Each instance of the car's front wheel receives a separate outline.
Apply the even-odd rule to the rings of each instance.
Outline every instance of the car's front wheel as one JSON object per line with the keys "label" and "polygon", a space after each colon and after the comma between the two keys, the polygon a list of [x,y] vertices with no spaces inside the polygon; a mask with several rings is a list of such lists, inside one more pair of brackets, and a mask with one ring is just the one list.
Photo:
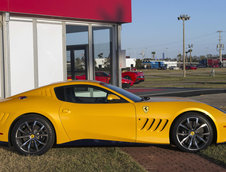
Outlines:
{"label": "car's front wheel", "polygon": [[128,83],[123,83],[122,86],[122,88],[130,88],[132,86]]}
{"label": "car's front wheel", "polygon": [[204,116],[198,113],[194,112],[189,112],[179,117],[175,122],[171,133],[171,137],[172,141],[180,150],[190,152],[196,152],[206,148],[212,143],[213,139],[213,128],[211,124],[208,119]]}
{"label": "car's front wheel", "polygon": [[20,153],[24,155],[41,155],[48,151],[53,145],[55,140],[55,135],[53,127],[47,119],[41,116],[37,115],[30,114],[20,118],[15,124],[12,129],[11,136],[12,145],[15,150]]}

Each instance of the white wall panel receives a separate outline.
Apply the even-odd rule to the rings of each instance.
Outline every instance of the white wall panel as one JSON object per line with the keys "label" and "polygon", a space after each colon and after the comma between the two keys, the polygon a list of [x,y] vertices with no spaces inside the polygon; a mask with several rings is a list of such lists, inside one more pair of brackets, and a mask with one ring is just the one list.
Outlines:
{"label": "white wall panel", "polygon": [[3,85],[4,82],[3,81],[4,76],[3,73],[4,75],[3,70],[4,69],[3,66],[4,68],[3,62],[4,64],[3,57],[3,39],[2,35],[3,35],[2,15],[0,13],[0,98],[4,98],[4,93],[3,95],[4,89],[3,91],[4,86]]}
{"label": "white wall panel", "polygon": [[38,53],[38,66],[39,86],[47,85],[48,84],[59,81],[63,81],[63,62],[62,41],[62,25],[57,24],[39,23],[38,22],[37,27]]}
{"label": "white wall panel", "polygon": [[32,22],[14,21],[10,21],[9,24],[9,38],[10,46],[9,44],[10,54],[10,69],[11,95],[14,95],[34,88],[34,64],[33,43],[33,27]]}

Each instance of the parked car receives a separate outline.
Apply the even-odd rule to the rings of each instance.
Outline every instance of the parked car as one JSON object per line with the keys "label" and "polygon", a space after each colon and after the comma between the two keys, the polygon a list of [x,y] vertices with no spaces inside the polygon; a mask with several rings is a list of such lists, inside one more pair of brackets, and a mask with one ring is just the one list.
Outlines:
{"label": "parked car", "polygon": [[61,144],[79,140],[84,140],[88,139],[127,142],[162,144],[169,144],[176,145],[180,150],[190,152],[196,152],[206,148],[211,144],[226,142],[226,112],[218,108],[199,102],[187,99],[175,98],[167,98],[153,97],[149,99],[140,97],[115,86],[101,82],[85,81],[75,81],[57,83],[35,89],[1,100],[0,105],[0,142],[7,142],[19,153],[25,155],[40,155],[45,153],[55,144]]}
{"label": "parked car", "polygon": [[203,64],[199,64],[195,67],[200,68],[206,68],[207,66]]}
{"label": "parked car", "polygon": [[167,65],[162,65],[160,66],[159,66],[158,70],[167,70]]}
{"label": "parked car", "polygon": [[133,81],[134,83],[138,83],[144,81],[144,76],[143,72],[133,71],[127,71],[122,73],[122,77]]}
{"label": "parked car", "polygon": [[[95,80],[98,81],[104,82],[106,83],[110,83],[111,78],[110,74],[107,73],[103,71],[96,71],[95,74]],[[133,86],[134,82],[131,80],[124,78],[122,78],[122,87],[124,88],[128,88],[132,86]],[[85,75],[81,75],[79,76],[75,76],[76,80],[86,80],[86,76]],[[68,77],[68,80],[72,80],[72,78],[70,77]]]}
{"label": "parked car", "polygon": [[190,66],[186,66],[186,70],[196,70],[198,68],[196,66],[188,65]]}
{"label": "parked car", "polygon": [[169,69],[172,70],[180,70],[180,68],[176,66],[170,66]]}

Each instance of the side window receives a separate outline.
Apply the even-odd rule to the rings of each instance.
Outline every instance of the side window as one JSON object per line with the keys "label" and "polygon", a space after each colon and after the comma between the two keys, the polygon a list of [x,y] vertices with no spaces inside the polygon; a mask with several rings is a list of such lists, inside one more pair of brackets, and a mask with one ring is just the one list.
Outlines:
{"label": "side window", "polygon": [[103,90],[101,90],[95,87],[87,86],[74,86],[74,93],[76,97],[87,98],[106,98],[107,96],[107,92]]}
{"label": "side window", "polygon": [[68,86],[55,88],[55,92],[58,99],[64,101],[76,103],[93,103],[91,104],[100,103],[123,103],[128,102],[122,98],[116,102],[112,101],[108,101],[107,98],[109,94],[113,94],[112,93],[104,89],[98,87],[87,85],[70,85],[72,86]]}

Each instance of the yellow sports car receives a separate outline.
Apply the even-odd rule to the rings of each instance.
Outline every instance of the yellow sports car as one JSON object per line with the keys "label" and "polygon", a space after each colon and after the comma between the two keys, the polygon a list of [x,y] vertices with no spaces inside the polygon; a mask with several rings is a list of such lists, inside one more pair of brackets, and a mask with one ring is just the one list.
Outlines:
{"label": "yellow sports car", "polygon": [[187,99],[177,98],[141,98],[133,94],[115,86],[104,83],[91,81],[74,81],[53,84],[39,88],[5,99],[0,102],[0,141],[7,142],[17,151],[22,154],[29,155],[41,155],[50,149],[55,144],[60,144],[72,141],[86,139],[108,140],[115,141],[144,143],[165,144],[173,144],[183,151],[195,152],[205,148],[212,143],[221,143],[226,142],[226,113],[221,110],[203,103]]}

